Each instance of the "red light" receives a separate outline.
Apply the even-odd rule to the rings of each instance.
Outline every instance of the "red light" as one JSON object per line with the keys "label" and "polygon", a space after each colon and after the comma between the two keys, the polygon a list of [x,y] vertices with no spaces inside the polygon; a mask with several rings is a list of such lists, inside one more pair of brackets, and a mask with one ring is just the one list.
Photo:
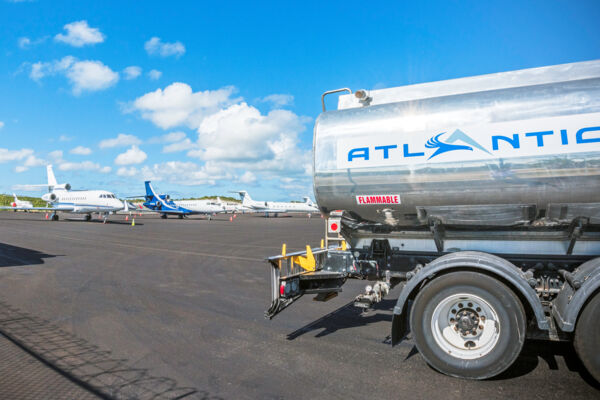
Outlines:
{"label": "red light", "polygon": [[336,231],[338,230],[338,226],[337,223],[332,223],[330,226],[331,231]]}
{"label": "red light", "polygon": [[285,283],[282,283],[280,286],[280,295],[283,296],[285,292]]}
{"label": "red light", "polygon": [[12,207],[16,207],[17,206],[15,202],[13,202],[12,205]]}

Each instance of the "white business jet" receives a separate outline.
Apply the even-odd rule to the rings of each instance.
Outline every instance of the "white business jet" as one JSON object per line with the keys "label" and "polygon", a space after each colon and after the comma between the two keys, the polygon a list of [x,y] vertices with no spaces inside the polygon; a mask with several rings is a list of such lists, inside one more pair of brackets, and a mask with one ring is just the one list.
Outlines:
{"label": "white business jet", "polygon": [[[52,212],[51,219],[56,222],[59,218],[58,212],[78,214],[83,214],[86,221],[92,220],[92,214],[96,213],[103,217],[105,223],[109,214],[119,211],[129,211],[129,206],[127,202],[119,200],[114,194],[108,191],[100,190],[71,190],[71,184],[58,184],[52,169],[52,164],[47,166],[48,183],[47,185],[49,192],[45,194],[40,198],[48,203],[48,207],[2,207],[6,208],[48,211]],[[31,186],[46,186],[46,185],[28,185]]]}
{"label": "white business jet", "polygon": [[318,207],[311,201],[309,197],[304,197],[304,202],[282,202],[260,201],[252,200],[247,191],[238,191],[242,201],[242,206],[246,208],[251,209],[255,212],[264,212],[267,218],[272,213],[276,218],[279,213],[306,213],[310,214],[319,212]]}
{"label": "white business jet", "polygon": [[14,192],[13,194],[14,200],[11,204],[11,205],[15,212],[19,210],[24,210],[26,211],[33,208],[32,202],[23,200],[19,200],[16,194]]}

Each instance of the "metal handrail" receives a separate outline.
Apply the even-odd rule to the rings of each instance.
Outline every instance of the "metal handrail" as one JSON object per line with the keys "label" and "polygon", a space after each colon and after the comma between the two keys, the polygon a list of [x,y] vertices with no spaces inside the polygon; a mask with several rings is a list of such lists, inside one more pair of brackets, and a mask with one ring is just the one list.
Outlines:
{"label": "metal handrail", "polygon": [[350,94],[352,94],[352,90],[348,88],[342,88],[338,89],[327,91],[323,93],[321,98],[322,104],[322,109],[324,113],[326,110],[324,99],[326,95],[341,92],[346,91]]}

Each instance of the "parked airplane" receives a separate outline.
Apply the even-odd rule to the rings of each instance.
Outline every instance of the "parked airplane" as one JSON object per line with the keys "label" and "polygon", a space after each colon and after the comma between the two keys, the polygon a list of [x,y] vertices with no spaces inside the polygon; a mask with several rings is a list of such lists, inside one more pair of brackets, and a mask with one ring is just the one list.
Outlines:
{"label": "parked airplane", "polygon": [[279,213],[309,213],[307,214],[319,212],[318,207],[311,201],[309,197],[304,197],[304,202],[281,202],[259,201],[252,200],[247,191],[238,191],[242,201],[242,206],[255,211],[256,212],[264,212],[267,218],[272,213],[276,218]]}
{"label": "parked airplane", "polygon": [[145,181],[146,192],[144,206],[153,211],[160,213],[162,218],[167,218],[168,214],[177,215],[180,219],[187,215],[200,214],[207,215],[209,220],[213,214],[226,212],[224,205],[215,204],[209,200],[181,200],[175,201],[171,200],[169,195],[160,195],[155,192],[150,181]]}
{"label": "parked airplane", "polygon": [[[62,212],[78,214],[84,214],[87,221],[91,220],[93,213],[97,213],[104,217],[105,223],[109,214],[119,211],[129,211],[129,203],[120,201],[113,193],[102,190],[71,190],[71,184],[58,184],[52,169],[52,165],[47,165],[48,186],[49,193],[44,194],[41,198],[48,203],[48,207],[2,207],[7,208],[31,210],[52,211],[51,219],[56,222],[59,218],[58,212]],[[46,186],[46,185],[29,185],[32,186]]]}
{"label": "parked airplane", "polygon": [[15,212],[19,210],[24,210],[26,211],[33,208],[33,204],[29,201],[19,200],[16,194],[14,192],[13,194],[14,200],[11,204],[11,205],[14,209]]}

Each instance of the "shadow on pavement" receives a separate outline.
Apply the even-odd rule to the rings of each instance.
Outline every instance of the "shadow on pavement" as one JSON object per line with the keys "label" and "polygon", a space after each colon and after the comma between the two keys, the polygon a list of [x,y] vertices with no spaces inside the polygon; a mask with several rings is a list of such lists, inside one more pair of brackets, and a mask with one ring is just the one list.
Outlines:
{"label": "shadow on pavement", "polygon": [[220,397],[210,395],[208,392],[191,387],[181,387],[173,378],[153,376],[148,369],[130,366],[128,360],[113,356],[111,352],[102,350],[86,341],[66,332],[44,320],[30,315],[0,301],[0,332],[27,352],[78,384],[104,398],[115,399],[219,399]]}
{"label": "shadow on pavement", "polygon": [[[520,355],[512,366],[507,371],[489,380],[510,380],[531,373],[539,364],[540,360],[545,361],[549,370],[558,370],[562,364],[558,362],[558,358],[563,358],[565,364],[569,371],[578,373],[586,383],[595,388],[600,390],[600,385],[587,371],[577,356],[571,343],[565,342],[553,342],[534,340],[527,340]],[[382,321],[392,322],[392,310],[396,302],[395,298],[378,303],[374,309],[366,313],[353,305],[353,301],[287,335],[287,340],[293,340],[305,334],[315,331],[319,331],[314,337],[321,337],[334,333],[339,330],[364,326]],[[405,359],[405,361],[419,353],[414,344]],[[389,336],[381,342],[391,344],[391,337]]]}
{"label": "shadow on pavement", "polygon": [[353,306],[354,301],[350,302],[334,311],[287,335],[287,340],[293,340],[300,336],[310,332],[320,330],[320,332],[314,336],[319,337],[326,336],[342,329],[355,328],[383,321],[392,322],[392,316],[391,311],[397,300],[384,300],[377,304],[372,310],[365,312],[361,309]]}
{"label": "shadow on pavement", "polygon": [[49,258],[56,257],[56,255],[51,255],[35,250],[11,245],[3,243],[0,243],[0,267],[8,267],[43,264],[45,258]]}
{"label": "shadow on pavement", "polygon": [[526,341],[522,351],[518,358],[510,368],[491,380],[505,380],[514,378],[528,374],[536,368],[541,360],[545,362],[550,370],[557,370],[561,368],[557,358],[563,358],[564,363],[569,371],[578,373],[586,383],[595,388],[600,390],[600,384],[594,380],[585,368],[577,356],[572,344],[568,342],[554,342],[535,340]]}

